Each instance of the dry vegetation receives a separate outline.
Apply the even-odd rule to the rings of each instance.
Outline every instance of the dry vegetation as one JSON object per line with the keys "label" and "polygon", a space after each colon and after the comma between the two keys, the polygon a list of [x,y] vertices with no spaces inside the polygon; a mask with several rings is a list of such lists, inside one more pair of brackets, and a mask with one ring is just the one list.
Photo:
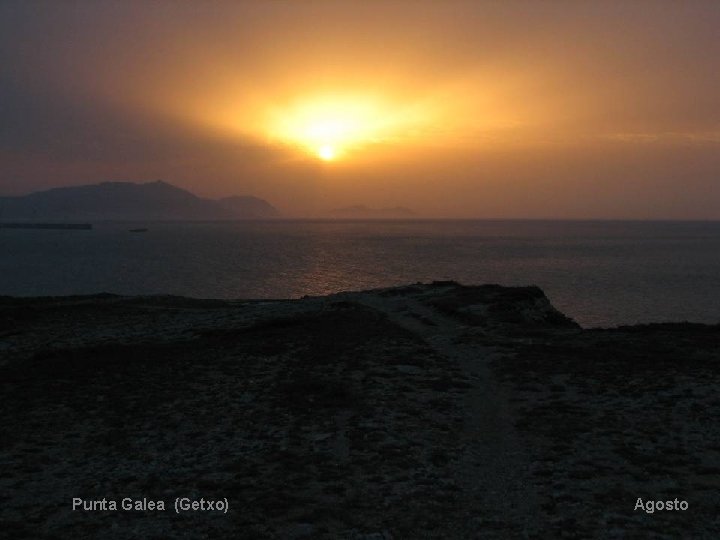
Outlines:
{"label": "dry vegetation", "polygon": [[[226,302],[165,298],[84,297],[53,299],[0,299],[0,383],[3,392],[0,491],[0,526],[7,538],[155,538],[178,537],[409,539],[419,538],[592,537],[711,537],[720,527],[717,516],[720,449],[718,382],[720,328],[685,324],[584,331],[552,307],[538,288],[464,287],[448,282],[281,302]],[[169,506],[177,496],[229,499],[228,515],[127,512],[71,512],[72,497],[164,499]],[[633,510],[636,499],[687,499],[689,511],[646,514]]]}

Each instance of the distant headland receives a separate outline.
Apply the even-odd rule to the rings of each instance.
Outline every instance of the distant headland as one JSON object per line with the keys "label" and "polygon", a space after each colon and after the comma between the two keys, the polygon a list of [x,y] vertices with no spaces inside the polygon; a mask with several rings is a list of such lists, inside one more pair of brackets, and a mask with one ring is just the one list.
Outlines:
{"label": "distant headland", "polygon": [[122,182],[108,182],[81,186],[57,188],[33,193],[24,196],[0,197],[0,222],[89,222],[101,220],[168,220],[184,220],[193,221],[216,220],[267,219],[280,217],[280,212],[266,200],[252,196],[236,196],[219,199],[201,198],[190,192],[163,181],[144,183]]}

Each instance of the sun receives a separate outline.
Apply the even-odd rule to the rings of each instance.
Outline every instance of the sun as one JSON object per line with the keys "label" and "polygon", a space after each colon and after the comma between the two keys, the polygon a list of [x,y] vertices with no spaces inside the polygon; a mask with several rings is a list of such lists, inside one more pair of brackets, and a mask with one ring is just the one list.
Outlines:
{"label": "sun", "polygon": [[286,107],[277,107],[269,124],[272,138],[293,145],[323,161],[344,160],[361,149],[378,142],[386,129],[388,114],[374,99],[355,97],[317,96],[313,99],[303,99]]}
{"label": "sun", "polygon": [[325,161],[331,161],[336,157],[336,153],[334,148],[330,145],[327,144],[320,147],[317,152],[318,157]]}

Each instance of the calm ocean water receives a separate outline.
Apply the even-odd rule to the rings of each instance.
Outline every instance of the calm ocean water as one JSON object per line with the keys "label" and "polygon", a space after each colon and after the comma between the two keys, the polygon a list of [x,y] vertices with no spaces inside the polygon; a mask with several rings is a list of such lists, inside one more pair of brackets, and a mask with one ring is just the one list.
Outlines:
{"label": "calm ocean water", "polygon": [[720,322],[720,222],[423,221],[367,222],[280,221],[237,223],[151,223],[146,234],[129,234],[130,224],[98,223],[93,231],[0,230],[0,295],[58,295],[109,292],[124,294],[172,294],[209,298],[287,298],[451,278],[466,284],[540,285],[555,306],[585,326],[607,326],[640,322],[673,321]]}

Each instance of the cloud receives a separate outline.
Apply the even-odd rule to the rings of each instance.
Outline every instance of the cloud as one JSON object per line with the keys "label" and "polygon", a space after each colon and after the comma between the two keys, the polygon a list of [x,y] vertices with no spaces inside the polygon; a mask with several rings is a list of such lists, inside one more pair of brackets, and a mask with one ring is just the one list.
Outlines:
{"label": "cloud", "polygon": [[[119,177],[162,178],[206,194],[231,194],[248,190],[294,206],[299,214],[317,205],[345,206],[358,203],[386,206],[402,205],[464,215],[491,210],[495,215],[540,214],[531,201],[540,201],[560,216],[594,212],[591,202],[581,201],[582,189],[593,201],[606,196],[602,212],[611,213],[613,199],[621,208],[669,208],[678,195],[667,187],[694,173],[699,208],[713,197],[719,167],[714,155],[720,132],[720,77],[716,66],[719,53],[720,2],[559,2],[403,1],[365,4],[357,2],[48,2],[0,2],[0,189],[19,190]],[[267,112],[285,113],[287,103],[306,102],[325,96],[380,96],[384,118],[396,115],[423,118],[391,133],[372,133],[369,142],[327,168],[299,149],[268,138]],[[633,190],[610,179],[631,169]],[[547,193],[573,193],[555,205]],[[615,186],[610,197],[602,189],[609,184]]]}
{"label": "cloud", "polygon": [[670,132],[648,133],[615,133],[604,137],[610,140],[629,143],[651,144],[654,143],[670,145],[677,144],[685,145],[690,144],[698,144],[703,145],[720,143],[720,130],[716,131],[700,132]]}

